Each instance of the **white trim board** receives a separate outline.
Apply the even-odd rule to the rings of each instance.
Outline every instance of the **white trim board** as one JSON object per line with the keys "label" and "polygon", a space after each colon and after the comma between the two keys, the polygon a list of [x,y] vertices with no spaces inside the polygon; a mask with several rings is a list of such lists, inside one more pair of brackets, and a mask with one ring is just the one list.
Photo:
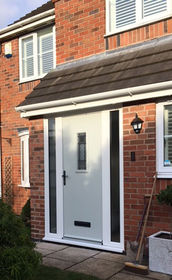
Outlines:
{"label": "white trim board", "polygon": [[52,9],[34,16],[24,20],[20,21],[9,26],[5,28],[0,30],[0,39],[5,39],[15,34],[15,35],[27,29],[35,27],[40,25],[43,23],[50,23],[48,22],[55,19],[55,12],[54,8]]}
{"label": "white trim board", "polygon": [[[56,113],[70,112],[90,108],[94,108],[103,106],[114,105],[120,104],[126,102],[130,102],[142,100],[147,99],[162,97],[168,97],[168,96],[172,97],[172,89],[168,90],[164,90],[156,91],[156,93],[149,92],[147,93],[138,94],[132,95],[128,94],[127,96],[116,97],[97,101],[93,100],[94,101],[83,102],[79,103],[75,102],[70,102],[74,104],[60,106],[56,105],[56,106],[43,109],[34,110],[22,112],[22,109],[18,107],[16,110],[21,112],[20,116],[22,117],[20,118],[28,118],[30,117],[44,115]],[[69,98],[68,101],[69,103]]]}

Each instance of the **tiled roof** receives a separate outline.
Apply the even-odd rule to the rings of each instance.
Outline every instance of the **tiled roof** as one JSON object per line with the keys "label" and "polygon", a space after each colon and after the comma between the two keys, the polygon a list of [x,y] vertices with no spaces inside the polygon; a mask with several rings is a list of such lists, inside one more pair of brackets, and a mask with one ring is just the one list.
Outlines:
{"label": "tiled roof", "polygon": [[21,21],[29,18],[42,13],[54,8],[54,3],[53,5],[52,1],[48,1],[48,2],[44,4],[36,9],[27,14],[19,19],[20,20],[15,21],[11,24],[10,25],[17,23]]}
{"label": "tiled roof", "polygon": [[99,93],[134,87],[164,82],[172,80],[172,38],[169,40],[155,40],[154,43],[148,44],[144,46],[132,48],[126,48],[126,50],[122,52],[117,51],[113,54],[108,55],[103,59],[98,59],[93,62],[76,66],[61,70],[56,69],[45,76],[40,83],[26,98],[19,106],[30,105],[44,102],[48,102],[58,100]]}

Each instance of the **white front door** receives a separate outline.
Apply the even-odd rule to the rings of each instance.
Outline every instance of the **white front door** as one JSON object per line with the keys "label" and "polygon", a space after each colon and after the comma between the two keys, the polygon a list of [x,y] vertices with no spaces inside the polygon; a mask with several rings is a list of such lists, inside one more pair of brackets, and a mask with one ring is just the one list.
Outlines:
{"label": "white front door", "polygon": [[66,117],[62,119],[63,167],[63,238],[66,239],[82,240],[92,242],[102,242],[102,169],[101,124],[101,115],[100,111],[95,113],[78,115],[74,116]]}
{"label": "white front door", "polygon": [[44,143],[45,187],[45,240],[95,248],[119,252],[124,251],[124,234],[123,193],[123,179],[122,126],[122,112],[117,111],[105,111],[90,113],[77,114],[64,117],[52,118],[44,120]]}

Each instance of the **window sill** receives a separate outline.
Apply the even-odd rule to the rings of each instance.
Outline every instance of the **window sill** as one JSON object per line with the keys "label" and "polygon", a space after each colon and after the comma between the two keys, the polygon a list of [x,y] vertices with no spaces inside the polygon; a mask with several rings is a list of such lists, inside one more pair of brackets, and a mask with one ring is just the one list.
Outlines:
{"label": "window sill", "polygon": [[115,29],[116,30],[109,32],[111,31],[106,31],[106,35],[105,33],[104,38],[115,35],[129,31],[131,31],[131,30],[146,26],[146,25],[151,24],[155,24],[153,23],[160,22],[162,20],[166,20],[172,16],[172,13],[168,13],[168,14],[161,16],[160,17],[155,19],[143,20],[137,23],[132,24],[130,25]]}
{"label": "window sill", "polygon": [[164,179],[171,179],[172,177],[172,172],[157,172],[157,178]]}
{"label": "window sill", "polygon": [[21,184],[17,186],[20,187],[27,189],[27,188],[30,189],[30,184],[22,185]]}
{"label": "window sill", "polygon": [[44,76],[48,74],[47,72],[46,74],[44,74],[40,76],[30,78],[26,79],[20,79],[19,84],[21,84],[31,82],[42,79]]}

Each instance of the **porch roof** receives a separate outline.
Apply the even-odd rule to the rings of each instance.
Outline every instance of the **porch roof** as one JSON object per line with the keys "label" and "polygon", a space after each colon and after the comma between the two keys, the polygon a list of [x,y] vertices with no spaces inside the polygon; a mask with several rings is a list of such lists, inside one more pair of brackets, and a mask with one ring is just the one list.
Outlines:
{"label": "porch roof", "polygon": [[165,82],[172,81],[172,36],[167,36],[166,38],[153,40],[149,43],[146,43],[105,54],[96,56],[92,59],[87,59],[78,61],[71,63],[60,65],[54,70],[47,74],[28,96],[25,99],[18,107],[25,106],[54,101],[62,100],[70,98],[107,92],[130,88]]}

